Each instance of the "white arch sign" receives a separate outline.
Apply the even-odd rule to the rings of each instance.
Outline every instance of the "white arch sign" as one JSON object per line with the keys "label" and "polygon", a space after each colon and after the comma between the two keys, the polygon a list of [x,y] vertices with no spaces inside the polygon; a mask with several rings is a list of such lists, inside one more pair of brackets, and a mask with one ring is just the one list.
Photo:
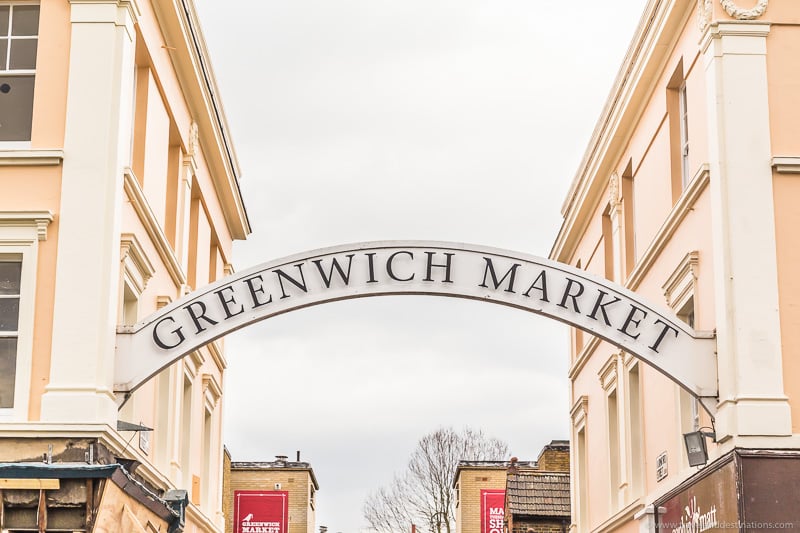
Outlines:
{"label": "white arch sign", "polygon": [[712,335],[695,332],[670,312],[657,308],[623,287],[570,266],[542,258],[481,246],[429,241],[387,241],[340,246],[312,251],[258,265],[204,287],[169,305],[130,328],[121,328],[118,334],[115,370],[115,390],[120,393],[131,392],[169,364],[219,337],[260,320],[305,307],[338,300],[371,296],[413,294],[467,298],[510,306],[559,320],[603,339],[651,365],[701,400],[717,397],[716,342]]}

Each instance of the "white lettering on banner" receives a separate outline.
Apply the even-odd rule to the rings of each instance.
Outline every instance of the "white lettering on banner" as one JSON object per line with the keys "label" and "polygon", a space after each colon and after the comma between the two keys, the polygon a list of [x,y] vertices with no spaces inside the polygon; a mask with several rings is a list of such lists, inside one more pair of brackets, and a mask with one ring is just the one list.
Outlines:
{"label": "white lettering on banner", "polygon": [[706,513],[701,513],[700,507],[698,506],[696,497],[692,497],[688,506],[685,507],[680,519],[681,523],[679,527],[672,529],[672,533],[699,533],[709,530],[718,526],[716,515],[717,511],[716,507],[713,503]]}
{"label": "white lettering on banner", "polygon": [[501,507],[489,507],[489,533],[503,533],[504,509]]}
{"label": "white lettering on banner", "polygon": [[714,398],[718,393],[714,336],[693,331],[669,311],[660,310],[624,287],[570,266],[546,259],[492,248],[458,244],[418,241],[389,241],[328,248],[265,263],[213,283],[190,294],[118,334],[115,373],[115,391],[129,393],[172,362],[230,332],[266,318],[313,305],[345,299],[371,296],[413,294],[467,298],[510,306],[559,320],[606,340],[658,369],[698,398]]}

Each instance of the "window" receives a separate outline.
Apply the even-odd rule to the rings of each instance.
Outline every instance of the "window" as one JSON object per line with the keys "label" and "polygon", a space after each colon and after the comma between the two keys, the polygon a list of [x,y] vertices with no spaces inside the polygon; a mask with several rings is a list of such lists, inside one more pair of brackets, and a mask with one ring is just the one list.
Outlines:
{"label": "window", "polygon": [[17,361],[17,347],[22,263],[20,259],[14,258],[4,258],[0,255],[0,408],[12,408],[14,404],[15,385]]}
{"label": "window", "polygon": [[34,84],[38,41],[39,6],[27,4],[0,5],[0,141],[31,141]]}
{"label": "window", "polygon": [[683,68],[683,61],[680,60],[667,85],[667,114],[669,129],[671,187],[674,205],[693,177],[690,171],[689,160],[688,98],[687,93],[686,74]]}
{"label": "window", "polygon": [[691,177],[689,173],[689,150],[688,127],[688,113],[686,85],[685,81],[678,90],[680,129],[679,127],[680,139],[679,143],[681,158],[681,167],[682,189],[686,189]]}
{"label": "window", "polygon": [[47,239],[47,227],[54,216],[48,212],[0,211],[0,421],[27,420],[33,350],[34,297],[36,293],[36,277],[39,242]]}

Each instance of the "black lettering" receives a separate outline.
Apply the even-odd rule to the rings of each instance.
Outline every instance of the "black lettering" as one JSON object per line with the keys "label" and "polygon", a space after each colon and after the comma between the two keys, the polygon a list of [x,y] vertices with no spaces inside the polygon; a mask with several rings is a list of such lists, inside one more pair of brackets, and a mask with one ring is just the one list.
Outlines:
{"label": "black lettering", "polygon": [[[546,271],[543,269],[528,289],[523,295],[529,298],[531,290],[535,289],[541,291],[541,296],[540,300],[545,302],[549,302],[547,294],[547,286]],[[541,280],[541,285],[537,287],[537,285]]]}
{"label": "black lettering", "polygon": [[[568,298],[572,300],[572,305],[575,312],[580,313],[577,301],[577,298],[583,294],[584,290],[584,286],[579,282],[570,278],[567,278],[567,285],[565,289],[560,303],[557,305],[563,308],[567,308],[566,302]],[[575,294],[570,293],[573,286],[577,286],[578,290]]]}
{"label": "black lettering", "polygon": [[374,259],[375,253],[368,253],[364,255],[368,256],[369,275],[369,279],[366,283],[374,283],[378,281],[375,279],[374,266]]}
{"label": "black lettering", "polygon": [[[266,294],[263,287],[263,279],[260,274],[244,279],[244,281],[248,286],[251,297],[253,304],[252,308],[255,309],[261,306],[271,303],[273,300],[272,295],[269,295],[269,299],[266,301],[259,301],[257,293]],[[259,280],[259,286],[254,288],[253,280],[257,279]]]}
{"label": "black lettering", "polygon": [[[212,325],[216,325],[218,322],[206,316],[205,314],[207,310],[205,303],[202,301],[195,301],[184,307],[190,316],[197,330],[197,334],[198,334],[206,330],[200,323],[201,319]],[[198,306],[200,311],[199,315],[195,313],[194,306]]]}
{"label": "black lettering", "polygon": [[667,331],[673,331],[677,339],[679,333],[676,328],[666,323],[660,319],[656,319],[655,324],[660,324],[664,326],[653,345],[648,347],[657,353],[658,353],[658,347],[666,335]]}
{"label": "black lettering", "polygon": [[169,345],[164,342],[159,335],[159,326],[166,321],[169,321],[175,323],[175,319],[170,316],[166,316],[158,321],[155,325],[153,331],[153,339],[157,346],[166,350],[179,346],[185,339],[180,326],[169,333],[175,334],[179,340],[176,344]]}
{"label": "black lettering", "polygon": [[445,268],[445,278],[443,283],[452,283],[450,276],[451,274],[451,257],[456,254],[445,252],[446,262],[444,265],[440,264],[433,264],[433,255],[436,253],[427,251],[427,263],[426,278],[422,281],[433,281],[432,276],[432,267]]}
{"label": "black lettering", "polygon": [[[634,324],[635,327],[638,327],[641,321],[647,316],[647,312],[640,308],[630,303],[631,310],[626,319],[622,327],[617,330],[625,334],[634,339],[636,339],[640,336],[640,332],[633,336],[629,331],[627,331],[630,324]],[[636,320],[635,316],[637,312],[642,313],[642,316]]]}
{"label": "black lettering", "polygon": [[587,316],[592,319],[597,320],[596,315],[599,309],[602,315],[603,320],[607,326],[611,327],[612,325],[609,320],[605,307],[608,305],[612,305],[621,301],[621,299],[615,296],[613,301],[610,301],[603,303],[602,302],[605,296],[608,296],[608,293],[598,289],[599,295],[595,303],[592,312]]}
{"label": "black lettering", "polygon": [[315,264],[326,287],[329,288],[333,277],[333,271],[335,267],[339,274],[345,285],[349,285],[349,278],[354,254],[347,255],[348,261],[347,274],[345,274],[343,269],[335,257],[332,258],[331,266],[327,277],[321,265],[322,259],[313,260],[314,265]]}
{"label": "black lettering", "polygon": [[491,258],[483,256],[486,263],[482,284],[479,284],[480,287],[488,288],[486,283],[487,279],[487,274],[490,275],[495,290],[499,289],[501,284],[509,277],[508,286],[504,291],[507,292],[514,293],[513,286],[515,281],[516,271],[521,265],[515,262],[508,271],[504,274],[502,278],[498,281],[497,277]]}
{"label": "black lettering", "polygon": [[404,254],[409,256],[413,261],[413,253],[408,251],[398,251],[391,255],[387,260],[386,265],[387,273],[390,277],[396,281],[402,281],[400,282],[410,281],[414,279],[415,275],[412,273],[410,277],[403,279],[396,277],[394,273],[392,264],[394,259],[397,255]]}
{"label": "black lettering", "polygon": [[307,288],[302,269],[302,263],[294,265],[299,271],[301,280],[299,282],[278,268],[272,271],[277,275],[282,294],[281,299],[287,298],[290,296],[286,293],[283,281],[284,279],[303,291],[307,293]]}
{"label": "black lettering", "polygon": [[233,291],[232,287],[227,286],[213,292],[218,296],[226,315],[226,320],[244,312],[244,308],[240,304],[240,309],[236,312],[232,312],[228,304],[237,304],[232,294],[230,294],[230,299],[226,299],[226,295],[222,295],[224,291],[229,291],[232,293]]}

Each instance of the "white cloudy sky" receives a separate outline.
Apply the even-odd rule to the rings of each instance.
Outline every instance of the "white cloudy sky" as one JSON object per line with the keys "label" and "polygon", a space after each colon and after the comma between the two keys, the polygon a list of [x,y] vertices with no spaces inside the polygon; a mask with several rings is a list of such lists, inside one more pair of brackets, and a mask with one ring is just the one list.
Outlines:
{"label": "white cloudy sky", "polygon": [[[440,240],[483,244],[547,257],[561,220],[559,210],[644,7],[646,0],[481,0],[196,0],[243,172],[242,186],[254,232],[234,249],[237,269],[307,250],[343,243],[392,239]],[[361,510],[365,495],[401,470],[418,437],[441,426],[474,427],[507,441],[514,455],[532,460],[547,441],[568,438],[567,331],[561,324],[516,310],[464,300],[405,296],[343,301],[273,318],[232,335],[227,342],[228,360],[225,441],[235,460],[270,460],[278,453],[310,460],[320,483],[317,525],[327,525],[332,533],[356,533],[364,527]]]}

